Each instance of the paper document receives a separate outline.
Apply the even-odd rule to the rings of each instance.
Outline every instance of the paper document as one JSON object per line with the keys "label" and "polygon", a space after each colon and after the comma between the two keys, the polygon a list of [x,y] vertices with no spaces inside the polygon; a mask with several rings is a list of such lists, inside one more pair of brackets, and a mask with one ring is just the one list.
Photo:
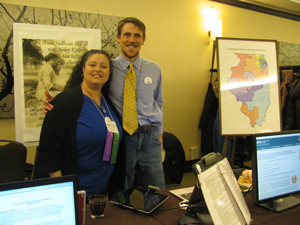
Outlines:
{"label": "paper document", "polygon": [[246,224],[250,224],[251,220],[251,216],[248,207],[242,194],[239,188],[237,181],[229,163],[226,157],[224,159],[208,169],[198,175],[198,179],[199,179],[204,197],[206,203],[214,224],[222,224],[226,225],[237,224],[245,225]]}

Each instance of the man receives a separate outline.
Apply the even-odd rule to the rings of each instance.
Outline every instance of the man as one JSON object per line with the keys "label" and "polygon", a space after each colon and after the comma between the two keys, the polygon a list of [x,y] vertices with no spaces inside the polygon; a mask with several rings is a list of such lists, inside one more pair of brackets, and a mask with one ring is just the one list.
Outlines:
{"label": "man", "polygon": [[140,50],[146,39],[146,28],[144,24],[136,18],[130,17],[119,21],[118,28],[117,40],[121,47],[121,53],[118,58],[112,60],[112,76],[108,94],[120,115],[123,116],[124,88],[125,78],[132,62],[136,80],[134,84],[130,83],[135,91],[136,108],[138,124],[135,130],[130,133],[124,132],[124,139],[126,146],[126,170],[125,191],[133,186],[135,174],[137,175],[139,186],[147,190],[149,185],[159,187],[162,191],[165,187],[162,163],[162,151],[163,117],[162,106],[163,102],[162,93],[162,82],[160,66],[155,63],[140,57]]}
{"label": "man", "polygon": [[49,92],[53,95],[54,95],[57,89],[55,86],[56,74],[53,67],[57,66],[58,62],[58,57],[57,55],[53,53],[49,53],[49,54],[45,56],[45,61],[38,74],[38,84],[36,90],[36,99],[41,101],[44,97],[45,90],[51,91]]}

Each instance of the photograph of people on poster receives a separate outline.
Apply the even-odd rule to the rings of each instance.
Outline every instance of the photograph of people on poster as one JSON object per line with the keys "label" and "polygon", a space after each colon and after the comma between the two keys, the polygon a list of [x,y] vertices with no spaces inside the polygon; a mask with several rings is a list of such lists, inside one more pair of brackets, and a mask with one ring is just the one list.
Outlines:
{"label": "photograph of people on poster", "polygon": [[42,101],[45,96],[45,89],[54,97],[63,90],[66,83],[77,60],[82,54],[88,50],[87,45],[87,41],[74,41],[62,40],[64,41],[49,39],[22,39],[23,49],[23,68],[24,90],[25,114],[26,128],[40,128],[42,124],[45,115],[42,111],[43,109],[43,105]]}
{"label": "photograph of people on poster", "polygon": [[14,23],[14,74],[15,96],[15,115],[16,137],[17,141],[21,142],[28,146],[33,146],[38,145],[39,137],[45,114],[42,112],[43,108],[43,98],[45,98],[45,89],[54,97],[62,91],[71,73],[74,66],[81,55],[90,49],[101,49],[101,33],[100,29],[93,29],[55,26],[48,25],[30,24]]}

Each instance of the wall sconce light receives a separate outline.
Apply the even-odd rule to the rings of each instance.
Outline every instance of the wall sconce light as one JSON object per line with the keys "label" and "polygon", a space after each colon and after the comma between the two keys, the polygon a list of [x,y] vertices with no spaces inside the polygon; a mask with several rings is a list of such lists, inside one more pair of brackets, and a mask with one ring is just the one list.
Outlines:
{"label": "wall sconce light", "polygon": [[215,40],[217,36],[218,37],[222,37],[222,20],[217,19],[218,17],[218,12],[212,6],[209,8],[204,8],[202,13],[205,19],[204,23],[206,30],[208,30],[209,39],[209,43]]}
{"label": "wall sconce light", "polygon": [[222,20],[213,20],[209,21],[209,28],[210,30],[208,31],[209,39],[209,43],[215,40],[217,36],[218,37],[222,37]]}

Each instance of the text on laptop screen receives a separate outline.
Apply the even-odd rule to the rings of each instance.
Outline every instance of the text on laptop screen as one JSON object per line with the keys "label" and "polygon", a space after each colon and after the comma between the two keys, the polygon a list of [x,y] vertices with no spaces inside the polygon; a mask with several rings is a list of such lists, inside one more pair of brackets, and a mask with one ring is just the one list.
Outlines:
{"label": "text on laptop screen", "polygon": [[65,224],[75,225],[76,223],[74,192],[73,182],[70,181],[61,183],[44,185],[1,191],[0,192],[0,224],[58,224],[56,225]]}

